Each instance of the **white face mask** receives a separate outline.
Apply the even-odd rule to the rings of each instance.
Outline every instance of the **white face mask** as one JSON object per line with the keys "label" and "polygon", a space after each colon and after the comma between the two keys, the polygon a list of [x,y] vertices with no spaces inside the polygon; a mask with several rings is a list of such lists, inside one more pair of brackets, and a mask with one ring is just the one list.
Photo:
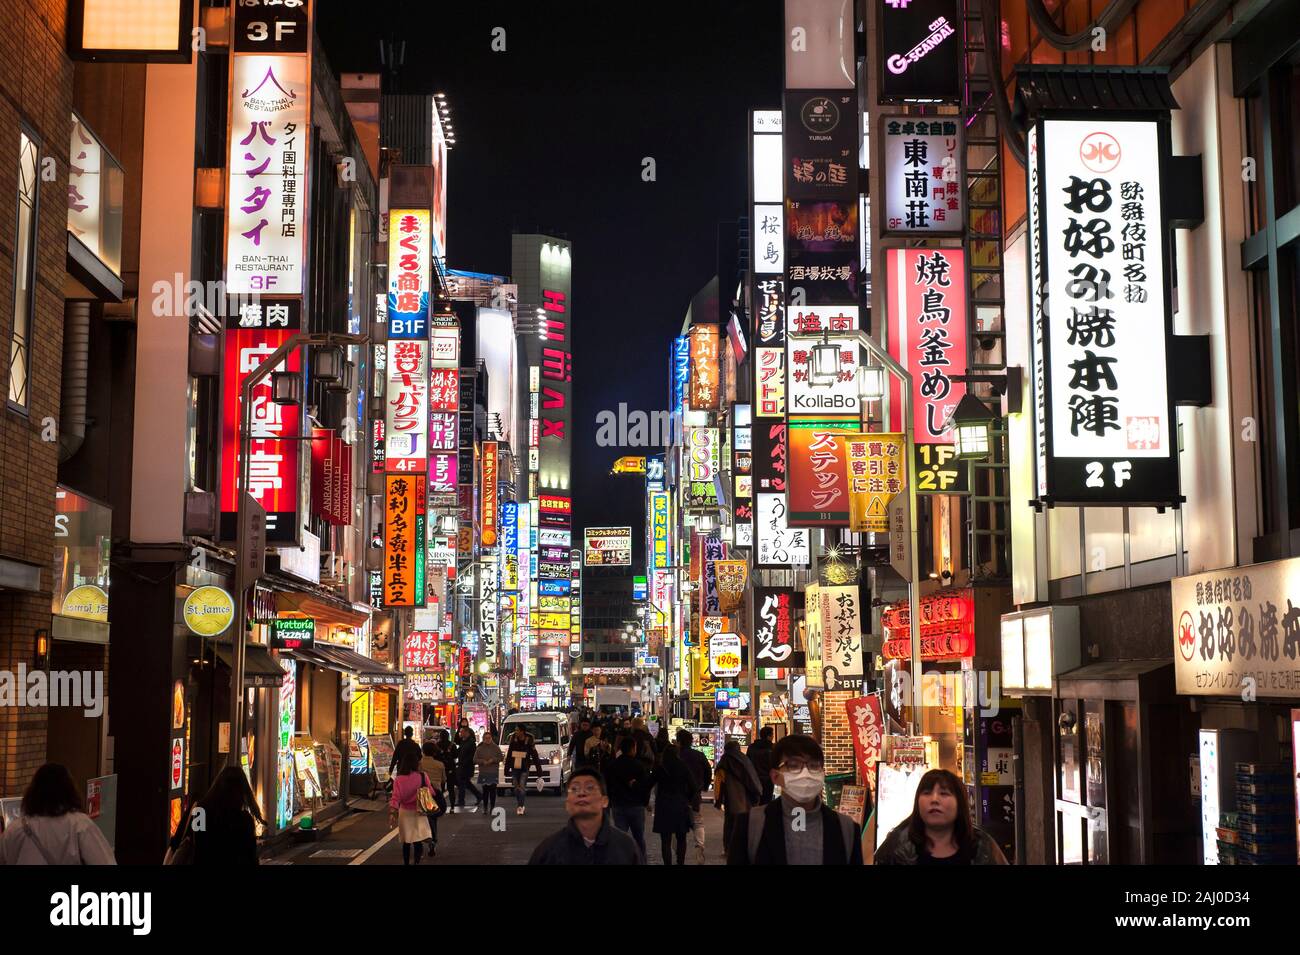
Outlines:
{"label": "white face mask", "polygon": [[821,795],[824,785],[825,774],[823,770],[815,771],[806,768],[796,773],[786,772],[782,774],[782,791],[788,793],[793,800],[800,803],[809,802]]}

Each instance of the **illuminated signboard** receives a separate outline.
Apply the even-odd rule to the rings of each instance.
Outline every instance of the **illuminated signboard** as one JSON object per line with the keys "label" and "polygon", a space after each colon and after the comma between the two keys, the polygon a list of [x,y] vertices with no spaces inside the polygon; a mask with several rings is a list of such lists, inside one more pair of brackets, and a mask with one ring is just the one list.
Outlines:
{"label": "illuminated signboard", "polygon": [[389,287],[387,305],[388,333],[390,340],[427,340],[429,336],[430,288],[430,214],[428,209],[394,209],[389,212],[388,261]]}
{"label": "illuminated signboard", "polygon": [[671,412],[675,414],[684,409],[688,396],[691,362],[690,337],[683,335],[674,339],[671,360],[672,405]]}
{"label": "illuminated signboard", "polygon": [[484,546],[493,547],[497,541],[498,499],[498,467],[497,442],[489,441],[483,443],[483,452],[481,460],[480,511],[480,539]]}
{"label": "illuminated signboard", "polygon": [[[223,365],[221,485],[221,539],[236,539],[238,464],[242,385],[251,372],[300,329],[301,301],[294,298],[243,305],[238,316],[227,316]],[[267,374],[252,391],[251,437],[248,493],[265,509],[267,542],[293,543],[298,522],[299,456],[302,411],[298,405],[277,405],[272,399],[272,378]],[[301,350],[293,349],[277,370],[301,373]]]}
{"label": "illuminated signboard", "polygon": [[[191,61],[194,40],[192,35],[194,5],[192,0],[72,0],[68,5],[68,56],[75,61],[114,62],[186,63]],[[305,3],[292,10],[277,11],[264,38],[267,53],[274,49],[270,41],[280,22],[285,22],[278,31],[281,35],[298,21],[305,27],[309,11]],[[237,35],[242,39],[250,39],[250,14],[237,15],[241,30]],[[241,52],[245,50],[245,44],[241,42],[236,45]],[[304,43],[308,34],[302,32]]]}
{"label": "illuminated signboard", "polygon": [[690,369],[689,406],[692,411],[718,411],[720,397],[719,330],[716,325],[695,325],[690,332]]}
{"label": "illuminated signboard", "polygon": [[631,566],[631,526],[626,527],[590,527],[584,529],[584,561],[587,566]]}
{"label": "illuminated signboard", "polygon": [[962,32],[962,11],[958,0],[873,0],[877,5],[877,15],[879,96],[882,101],[957,101],[961,96]]}
{"label": "illuminated signboard", "polygon": [[850,515],[845,451],[843,436],[860,430],[857,419],[827,419],[791,419],[789,426],[789,454],[790,466],[788,500],[789,513],[787,518],[790,525],[802,527],[847,524]]}
{"label": "illuminated signboard", "polygon": [[422,474],[399,475],[390,474],[385,476],[385,489],[383,586],[385,607],[424,607],[426,600],[425,564],[426,560],[426,476]]}
{"label": "illuminated signboard", "polygon": [[315,623],[314,619],[296,618],[279,618],[272,621],[269,642],[270,647],[276,650],[310,648],[314,645]]}
{"label": "illuminated signboard", "polygon": [[858,346],[854,338],[836,337],[836,332],[857,330],[859,318],[857,306],[823,306],[791,307],[788,316],[790,330],[799,334],[830,333],[825,342],[839,347],[839,361],[832,377],[828,379],[819,376],[812,365],[814,342],[804,339],[787,338],[788,383],[785,398],[788,415],[860,415],[857,378]]}
{"label": "illuminated signboard", "polygon": [[657,569],[670,567],[669,538],[669,493],[662,491],[651,492],[652,542],[652,567]]}
{"label": "illuminated signboard", "polygon": [[880,123],[884,146],[884,217],[882,234],[927,235],[961,234],[965,226],[964,191],[961,187],[963,155],[964,127],[958,118],[948,117],[934,119],[900,116],[884,116]]}
{"label": "illuminated signboard", "polygon": [[481,559],[479,607],[479,632],[481,660],[488,664],[489,668],[495,668],[499,661],[499,649],[497,629],[498,601],[498,559],[494,553]]}
{"label": "illuminated signboard", "polygon": [[427,440],[429,416],[428,342],[396,340],[387,343],[388,385],[385,403],[386,468],[389,473],[409,473],[426,471],[428,463]]}

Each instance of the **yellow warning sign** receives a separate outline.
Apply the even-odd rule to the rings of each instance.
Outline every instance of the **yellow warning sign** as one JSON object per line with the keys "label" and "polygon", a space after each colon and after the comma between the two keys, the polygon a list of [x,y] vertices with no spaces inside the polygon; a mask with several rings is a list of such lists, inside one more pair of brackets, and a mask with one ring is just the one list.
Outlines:
{"label": "yellow warning sign", "polygon": [[846,449],[847,475],[850,492],[850,530],[854,532],[885,532],[889,531],[888,506],[894,497],[906,489],[906,470],[904,458],[904,435],[900,433],[865,433],[842,436]]}

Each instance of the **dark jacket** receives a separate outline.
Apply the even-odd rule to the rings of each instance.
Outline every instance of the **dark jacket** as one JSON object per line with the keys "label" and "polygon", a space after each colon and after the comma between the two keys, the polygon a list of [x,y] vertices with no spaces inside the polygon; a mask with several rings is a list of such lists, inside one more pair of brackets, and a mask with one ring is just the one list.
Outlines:
{"label": "dark jacket", "polygon": [[475,770],[474,753],[477,747],[473,737],[468,737],[458,742],[456,749],[456,778],[460,781],[472,780]]}
{"label": "dark jacket", "polygon": [[253,818],[246,810],[229,814],[207,813],[203,830],[193,831],[193,864],[222,866],[235,865],[257,865],[257,843]]}
{"label": "dark jacket", "polygon": [[449,742],[445,745],[440,743],[436,745],[437,758],[445,765],[447,780],[454,780],[457,762],[457,749],[455,745]]}
{"label": "dark jacket", "polygon": [[[754,808],[736,821],[727,850],[727,865],[787,865],[784,825],[784,806],[780,799],[764,806]],[[830,809],[822,803],[819,808],[822,825],[822,865],[863,865],[861,829],[852,819]],[[762,830],[754,855],[750,855],[750,823],[755,813],[762,813]]]}
{"label": "dark jacket", "polygon": [[389,769],[390,775],[393,774],[403,758],[409,752],[414,752],[418,758],[421,754],[421,750],[420,745],[414,739],[410,739],[403,737],[395,746]]}
{"label": "dark jacket", "polygon": [[606,816],[593,844],[588,848],[574,821],[570,820],[564,828],[547,838],[537,846],[529,861],[528,865],[636,865],[645,864],[645,860],[632,837],[611,825]]}
{"label": "dark jacket", "polygon": [[746,754],[753,766],[765,791],[772,787],[770,776],[772,752],[774,747],[771,741],[760,738],[748,747]]}
{"label": "dark jacket", "polygon": [[[910,839],[906,822],[891,831],[875,854],[874,865],[920,865],[920,854],[916,846]],[[963,864],[976,865],[1004,865],[1008,864],[1004,855],[994,839],[981,829],[975,826],[973,854],[970,861]]]}
{"label": "dark jacket", "polygon": [[637,729],[631,733],[636,743],[636,749],[635,756],[649,767],[653,767],[657,756],[654,740],[647,730]]}
{"label": "dark jacket", "polygon": [[584,764],[585,760],[585,756],[584,749],[586,740],[592,736],[591,729],[583,730],[579,729],[571,739],[569,747],[569,756],[575,768]]}
{"label": "dark jacket", "polygon": [[608,764],[604,774],[606,781],[610,806],[644,806],[648,804],[651,788],[651,770],[644,761],[634,756],[621,755]]}
{"label": "dark jacket", "polygon": [[732,753],[725,753],[716,770],[723,780],[722,785],[715,791],[715,804],[726,809],[729,814],[736,815],[745,813],[760,800],[762,793],[761,785],[753,766],[745,756],[738,752]]}
{"label": "dark jacket", "polygon": [[712,768],[707,758],[702,752],[692,748],[680,750],[681,761],[689,771],[694,782],[695,788],[690,800],[690,808],[697,812],[701,809],[701,793],[705,791],[710,787],[712,780]]}
{"label": "dark jacket", "polygon": [[534,764],[539,773],[543,772],[541,761],[536,749],[534,736],[526,733],[523,741],[519,741],[513,731],[509,736],[505,750],[504,771],[508,774],[513,773],[515,768],[514,752],[518,751],[524,754],[522,765],[526,769],[530,763]]}
{"label": "dark jacket", "polygon": [[698,791],[695,780],[687,766],[680,760],[665,759],[651,774],[651,784],[656,790],[656,797],[653,826],[653,832],[661,834],[669,833],[684,834],[692,828],[692,802],[698,803]]}

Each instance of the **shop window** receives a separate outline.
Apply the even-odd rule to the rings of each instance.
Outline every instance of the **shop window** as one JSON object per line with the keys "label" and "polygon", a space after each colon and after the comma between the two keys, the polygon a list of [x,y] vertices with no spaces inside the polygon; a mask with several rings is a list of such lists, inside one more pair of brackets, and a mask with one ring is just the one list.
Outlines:
{"label": "shop window", "polygon": [[120,276],[124,178],[122,168],[79,116],[73,112],[69,159],[68,218],[67,229],[115,275]]}
{"label": "shop window", "polygon": [[66,488],[58,487],[55,494],[54,545],[52,575],[53,593],[52,612],[57,615],[107,623],[108,619],[112,510]]}
{"label": "shop window", "polygon": [[39,209],[39,143],[27,129],[23,128],[20,132],[18,156],[17,218],[14,252],[13,286],[14,290],[12,331],[9,361],[9,383],[8,400],[12,406],[25,410],[29,401],[30,349],[34,305],[36,229]]}

